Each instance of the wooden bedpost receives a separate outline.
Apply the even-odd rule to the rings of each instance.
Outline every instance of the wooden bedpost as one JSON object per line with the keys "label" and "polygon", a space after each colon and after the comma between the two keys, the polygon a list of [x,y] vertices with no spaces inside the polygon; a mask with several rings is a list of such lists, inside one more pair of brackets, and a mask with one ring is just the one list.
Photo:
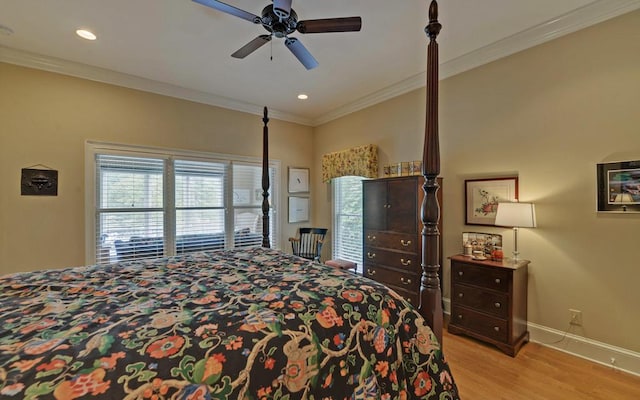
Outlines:
{"label": "wooden bedpost", "polygon": [[268,140],[268,124],[269,120],[267,106],[264,107],[263,121],[264,125],[263,130],[263,148],[262,171],[262,195],[263,199],[262,204],[262,211],[263,215],[262,219],[263,223],[262,242],[262,247],[270,248],[269,230],[270,226],[269,221],[269,189],[270,183],[269,179]]}
{"label": "wooden bedpost", "polygon": [[429,39],[427,59],[426,118],[422,174],[426,180],[423,186],[425,196],[422,204],[421,217],[423,225],[422,234],[422,271],[420,295],[420,312],[427,320],[439,342],[442,343],[443,318],[442,305],[442,296],[439,275],[439,249],[440,233],[438,227],[438,223],[440,216],[440,207],[437,197],[438,186],[437,178],[440,172],[440,162],[438,128],[438,46],[436,39],[441,29],[441,25],[437,20],[438,9],[436,0],[432,0],[429,9],[429,23],[425,29]]}

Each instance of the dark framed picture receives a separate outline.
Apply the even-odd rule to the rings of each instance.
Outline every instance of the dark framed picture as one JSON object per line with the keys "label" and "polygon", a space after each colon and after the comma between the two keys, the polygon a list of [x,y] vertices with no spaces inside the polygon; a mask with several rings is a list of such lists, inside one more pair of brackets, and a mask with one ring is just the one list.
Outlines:
{"label": "dark framed picture", "polygon": [[628,161],[597,164],[597,212],[617,212],[621,213],[628,212],[640,213],[640,160]]}
{"label": "dark framed picture", "polygon": [[46,196],[57,196],[58,182],[58,170],[23,168],[21,172],[21,195]]}
{"label": "dark framed picture", "polygon": [[495,220],[497,208],[499,202],[510,202],[518,200],[518,177],[504,177],[502,178],[494,178],[465,180],[465,212],[467,225],[482,225],[495,226]]}

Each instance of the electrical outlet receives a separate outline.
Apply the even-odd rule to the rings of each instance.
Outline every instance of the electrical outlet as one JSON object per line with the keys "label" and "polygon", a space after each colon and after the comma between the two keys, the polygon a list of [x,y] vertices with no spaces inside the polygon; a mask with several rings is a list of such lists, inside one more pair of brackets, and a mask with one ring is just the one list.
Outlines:
{"label": "electrical outlet", "polygon": [[570,317],[570,323],[571,325],[582,326],[582,312],[579,310],[573,309],[569,309]]}

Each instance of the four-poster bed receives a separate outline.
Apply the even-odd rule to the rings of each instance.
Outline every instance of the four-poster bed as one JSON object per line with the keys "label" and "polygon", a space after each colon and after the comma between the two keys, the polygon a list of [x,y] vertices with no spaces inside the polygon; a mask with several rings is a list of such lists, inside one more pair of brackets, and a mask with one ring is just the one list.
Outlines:
{"label": "four-poster bed", "polygon": [[[169,257],[0,276],[0,398],[193,399],[346,399],[418,399],[458,399],[457,389],[436,338],[441,334],[440,290],[437,269],[437,239],[438,204],[433,202],[438,171],[437,138],[429,113],[424,168],[426,197],[423,214],[425,248],[420,313],[396,293],[374,281],[269,248],[268,116],[265,106],[263,120],[263,224],[262,247],[198,252]],[[437,25],[435,0],[430,9],[430,26]],[[433,98],[427,108],[433,112]]]}

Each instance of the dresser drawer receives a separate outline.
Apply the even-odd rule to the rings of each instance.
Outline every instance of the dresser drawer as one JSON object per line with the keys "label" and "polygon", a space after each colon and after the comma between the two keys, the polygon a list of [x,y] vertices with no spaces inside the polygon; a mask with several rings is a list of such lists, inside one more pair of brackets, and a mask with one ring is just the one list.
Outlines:
{"label": "dresser drawer", "polygon": [[412,291],[408,291],[398,287],[394,286],[389,287],[401,296],[416,308],[419,306],[419,292]]}
{"label": "dresser drawer", "polygon": [[401,272],[370,264],[365,263],[364,270],[364,275],[369,278],[384,284],[393,286],[407,291],[416,292],[418,291],[420,283],[419,278],[416,274],[405,272]]}
{"label": "dresser drawer", "polygon": [[488,338],[502,342],[507,344],[508,334],[508,325],[507,321],[496,317],[489,316],[485,314],[477,312],[467,308],[458,306],[452,306],[451,322],[449,323],[457,326],[477,333]]}
{"label": "dresser drawer", "polygon": [[418,253],[418,246],[416,234],[393,233],[371,230],[367,230],[365,233],[365,245],[378,248],[383,248],[403,251],[410,253]]}
{"label": "dresser drawer", "polygon": [[451,278],[453,283],[465,283],[471,285],[480,286],[484,288],[496,290],[504,292],[508,292],[509,288],[510,270],[488,267],[483,267],[476,265],[461,263],[455,262],[457,263],[452,263],[452,276]]}
{"label": "dresser drawer", "polygon": [[460,284],[452,284],[453,289],[452,300],[456,305],[461,305],[506,319],[509,315],[509,299],[508,295],[482,289],[477,287]]}
{"label": "dresser drawer", "polygon": [[384,265],[390,267],[412,271],[417,271],[421,269],[420,264],[421,262],[417,254],[396,252],[373,247],[369,246],[365,246],[364,251],[364,261],[365,265],[372,263]]}

